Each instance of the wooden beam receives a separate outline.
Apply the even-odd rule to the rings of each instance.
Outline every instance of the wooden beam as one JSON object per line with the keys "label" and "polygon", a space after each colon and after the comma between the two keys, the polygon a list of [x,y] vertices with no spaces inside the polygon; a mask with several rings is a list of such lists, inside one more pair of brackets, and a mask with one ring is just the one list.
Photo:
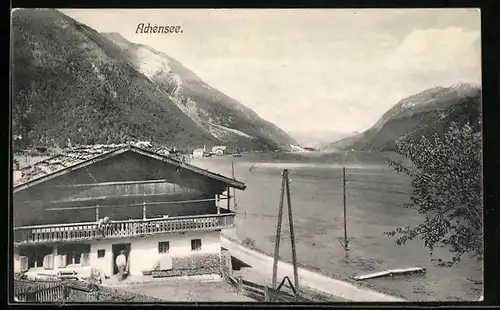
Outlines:
{"label": "wooden beam", "polygon": [[292,214],[290,187],[289,174],[288,170],[284,170],[284,175],[286,182],[286,193],[288,208],[289,227],[291,243],[292,252],[292,256],[294,276],[295,289],[299,292],[298,270],[296,254],[295,237],[294,230],[294,226]]}
{"label": "wooden beam", "polygon": [[388,276],[400,275],[416,273],[422,273],[426,272],[426,268],[418,267],[410,267],[412,268],[396,269],[395,269],[379,272],[374,273],[362,276],[357,276],[353,278],[356,280],[362,280],[376,278]]}
{"label": "wooden beam", "polygon": [[[193,193],[194,192],[178,192],[174,193],[149,194],[145,195],[143,194],[123,195],[118,195],[102,196],[90,197],[70,198],[62,200],[54,200],[47,203],[53,205],[57,205],[71,203],[79,203],[79,202],[83,203],[102,202],[106,202],[106,200],[123,199],[143,199],[159,197],[170,197]],[[228,198],[223,198],[226,199]]]}
{"label": "wooden beam", "polygon": [[[236,211],[237,206],[236,197],[236,188],[233,188],[233,207]],[[232,161],[232,178],[235,179],[235,172],[234,165],[234,161]],[[228,187],[228,197],[230,196],[230,192]]]}
{"label": "wooden beam", "polygon": [[82,202],[103,201],[115,199],[125,199],[142,198],[146,198],[160,197],[164,196],[167,197],[178,196],[184,194],[191,193],[189,192],[177,192],[173,193],[149,194],[118,195],[102,196],[90,197],[72,198],[61,200],[50,201],[49,204],[61,204]]}
{"label": "wooden beam", "polygon": [[[197,200],[191,200],[177,201],[155,202],[147,202],[144,204],[149,205],[168,205],[175,204],[196,203],[207,202],[211,201],[215,201],[217,199],[201,199]],[[56,208],[52,208],[44,209],[47,211],[52,211],[71,210],[94,209],[97,207],[95,206],[80,206],[78,207],[68,207]],[[128,207],[132,207],[143,206],[144,203],[136,203],[138,204],[118,205],[99,205],[99,208],[107,208]]]}
{"label": "wooden beam", "polygon": [[105,182],[89,183],[83,184],[61,185],[54,186],[54,187],[59,188],[69,188],[90,187],[112,186],[121,185],[128,185],[147,184],[168,183],[173,183],[166,179],[152,179],[152,180],[130,181],[123,181]]}
{"label": "wooden beam", "polygon": [[344,221],[344,248],[347,252],[349,250],[348,246],[347,229],[346,207],[346,169],[347,168],[343,167],[343,201]]}
{"label": "wooden beam", "polygon": [[281,231],[283,212],[283,208],[285,185],[285,178],[283,174],[282,181],[281,190],[279,203],[278,218],[276,235],[274,256],[273,267],[272,288],[276,289],[279,254],[279,247],[280,243]]}

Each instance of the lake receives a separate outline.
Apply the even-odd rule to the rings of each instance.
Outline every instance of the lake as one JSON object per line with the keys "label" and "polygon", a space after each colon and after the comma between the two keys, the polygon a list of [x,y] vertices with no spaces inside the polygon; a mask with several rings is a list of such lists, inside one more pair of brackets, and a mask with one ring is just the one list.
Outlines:
{"label": "lake", "polygon": [[[381,291],[401,296],[414,301],[476,300],[482,295],[482,286],[468,280],[482,281],[482,264],[466,256],[454,267],[438,267],[420,240],[411,241],[404,246],[397,245],[394,239],[383,234],[399,226],[416,225],[423,222],[423,217],[414,210],[401,207],[409,200],[411,187],[409,178],[394,171],[385,164],[386,157],[396,158],[396,154],[371,152],[345,152],[331,154],[313,153],[309,155],[272,153],[245,154],[240,157],[217,157],[193,159],[191,164],[231,177],[231,161],[234,162],[235,178],[245,183],[248,188],[244,191],[236,191],[236,232],[241,240],[248,238],[253,239],[257,248],[272,256],[274,249],[278,210],[281,186],[281,172],[289,168],[291,181],[291,201],[296,239],[297,259],[299,263],[335,278],[346,278],[391,269],[420,266],[428,268],[426,274],[367,280],[363,282]],[[287,213],[285,208],[279,257],[290,262],[292,258],[289,234]],[[341,244],[344,238],[344,226],[342,172],[342,167],[346,167],[346,190],[347,232],[350,251],[346,252]],[[450,258],[449,254],[444,250],[435,250],[434,258]]]}

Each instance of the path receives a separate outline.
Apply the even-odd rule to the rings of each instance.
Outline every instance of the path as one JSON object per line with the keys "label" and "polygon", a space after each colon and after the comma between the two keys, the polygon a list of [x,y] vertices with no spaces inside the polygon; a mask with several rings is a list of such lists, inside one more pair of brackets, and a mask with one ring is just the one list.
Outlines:
{"label": "path", "polygon": [[220,276],[207,275],[203,276],[180,277],[170,278],[155,278],[147,282],[142,279],[142,282],[132,282],[109,285],[108,286],[119,288],[123,290],[146,295],[164,300],[168,302],[251,302],[255,303],[256,301],[250,298],[238,294],[232,290],[228,283],[221,281]]}
{"label": "path", "polygon": [[[405,300],[400,298],[388,295],[364,288],[361,288],[347,282],[335,279],[298,267],[299,283],[318,291],[338,297],[345,300],[363,302],[388,301],[400,302]],[[262,273],[270,280],[272,276],[273,258],[250,249],[226,238],[222,237],[221,239],[223,247],[228,249],[231,255],[239,259],[252,266],[252,272]],[[279,260],[278,267],[278,281],[287,276],[293,280],[293,265]]]}

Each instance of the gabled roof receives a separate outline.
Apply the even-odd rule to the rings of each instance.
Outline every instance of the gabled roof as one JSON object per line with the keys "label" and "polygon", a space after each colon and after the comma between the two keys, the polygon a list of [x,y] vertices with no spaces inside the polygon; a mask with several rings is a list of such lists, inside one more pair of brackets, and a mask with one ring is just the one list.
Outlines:
{"label": "gabled roof", "polygon": [[61,153],[22,169],[21,171],[23,175],[14,186],[13,191],[16,192],[44,182],[67,173],[87,166],[125,152],[130,151],[164,162],[223,183],[235,188],[242,190],[246,188],[245,184],[241,182],[180,161],[136,145],[130,144],[116,144],[112,145],[81,146],[67,149]]}

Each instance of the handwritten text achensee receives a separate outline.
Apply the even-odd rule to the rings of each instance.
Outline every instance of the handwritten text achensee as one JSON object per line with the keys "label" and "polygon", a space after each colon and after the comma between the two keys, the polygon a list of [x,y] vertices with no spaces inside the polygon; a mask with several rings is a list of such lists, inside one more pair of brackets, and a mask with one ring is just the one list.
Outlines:
{"label": "handwritten text achensee", "polygon": [[136,29],[136,33],[158,34],[168,34],[183,33],[183,31],[180,26],[167,26],[163,25],[161,26],[155,25],[151,26],[150,22],[149,24],[148,22],[146,26],[144,23],[139,23]]}

